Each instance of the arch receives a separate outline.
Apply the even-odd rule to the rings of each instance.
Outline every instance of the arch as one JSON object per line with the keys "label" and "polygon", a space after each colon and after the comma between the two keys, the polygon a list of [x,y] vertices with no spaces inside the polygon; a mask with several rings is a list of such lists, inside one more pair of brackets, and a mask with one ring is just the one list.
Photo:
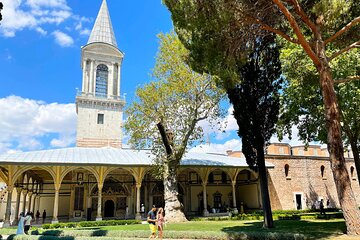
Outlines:
{"label": "arch", "polygon": [[245,178],[247,179],[243,179],[241,180],[250,181],[256,181],[257,179],[257,173],[250,169],[244,169],[240,171],[237,176],[236,180],[238,180],[238,178],[242,175],[246,176]]}
{"label": "arch", "polygon": [[[200,173],[197,169],[193,168],[186,167],[188,168],[179,169],[178,174],[179,175],[183,173],[184,172],[188,171],[188,173],[193,172],[195,172],[202,182],[203,180]],[[188,181],[191,181],[191,179],[188,179]],[[190,178],[190,176],[187,177]]]}
{"label": "arch", "polygon": [[60,178],[60,182],[62,182],[66,175],[72,171],[76,170],[77,169],[83,169],[87,170],[93,174],[94,174],[95,178],[96,178],[97,182],[100,182],[100,178],[98,173],[91,167],[83,166],[72,166],[74,167],[69,167],[67,168],[61,173]]}
{"label": "arch", "polygon": [[320,169],[321,171],[321,177],[324,178],[325,168],[323,164]]}
{"label": "arch", "polygon": [[284,169],[285,173],[285,177],[288,177],[289,171],[289,165],[287,164],[285,164]]}
{"label": "arch", "polygon": [[[22,174],[29,170],[36,168],[38,168],[48,172],[52,177],[54,182],[56,178],[56,175],[54,171],[49,167],[45,166],[25,166],[20,168],[16,171],[15,172],[12,179],[12,185],[14,185],[17,180],[20,176]],[[25,175],[24,179],[25,181],[26,173]]]}
{"label": "arch", "polygon": [[95,91],[95,95],[101,97],[107,97],[108,91],[108,67],[104,64],[99,64],[96,69],[96,78]]}
{"label": "arch", "polygon": [[[230,184],[231,182],[231,176],[228,172],[223,169],[219,168],[215,168],[210,171],[208,177],[208,184],[210,183],[214,183],[215,181],[219,182],[220,181],[220,183],[224,184],[228,183],[228,177],[230,180]],[[217,179],[214,178],[214,172],[216,172],[217,171],[221,171],[221,173],[220,180],[218,178],[220,177],[217,177]]]}
{"label": "arch", "polygon": [[352,165],[350,168],[350,172],[351,178],[354,178],[354,168]]}
{"label": "arch", "polygon": [[135,177],[133,172],[130,169],[118,167],[112,167],[108,168],[104,173],[103,176],[104,182],[105,180],[111,172],[117,170],[117,169],[121,169],[126,171],[130,173],[133,177],[135,179],[137,178]]}

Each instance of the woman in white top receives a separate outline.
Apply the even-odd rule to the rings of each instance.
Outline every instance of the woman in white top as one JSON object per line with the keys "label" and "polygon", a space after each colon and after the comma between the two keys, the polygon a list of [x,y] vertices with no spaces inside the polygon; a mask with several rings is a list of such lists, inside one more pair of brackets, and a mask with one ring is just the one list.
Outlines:
{"label": "woman in white top", "polygon": [[20,213],[20,218],[18,224],[18,226],[16,234],[19,235],[24,234],[24,224],[25,218],[23,213]]}

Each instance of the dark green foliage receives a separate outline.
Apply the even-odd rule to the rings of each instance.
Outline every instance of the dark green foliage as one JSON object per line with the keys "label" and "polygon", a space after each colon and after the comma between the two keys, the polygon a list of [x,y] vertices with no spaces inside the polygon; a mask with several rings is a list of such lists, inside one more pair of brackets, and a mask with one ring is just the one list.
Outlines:
{"label": "dark green foliage", "polygon": [[0,2],[0,20],[1,22],[2,18],[1,10],[3,10],[3,4],[4,3]]}
{"label": "dark green foliage", "polygon": [[268,36],[263,38],[258,38],[255,44],[255,48],[254,52],[250,54],[245,65],[240,69],[240,73],[242,81],[233,88],[227,90],[230,101],[234,106],[234,116],[239,127],[238,134],[242,139],[243,147],[243,151],[246,157],[247,163],[253,168],[258,165],[257,161],[264,161],[264,159],[259,159],[257,153],[258,149],[263,149],[275,131],[274,125],[277,121],[279,112],[279,92],[281,88],[282,78],[280,77],[281,73],[281,64],[279,58],[279,52],[274,41],[274,36]]}
{"label": "dark green foliage", "polygon": [[44,229],[49,229],[68,228],[89,227],[108,226],[126,225],[139,224],[142,222],[138,220],[108,220],[106,221],[93,221],[73,222],[62,223],[50,224],[43,224],[42,227]]}

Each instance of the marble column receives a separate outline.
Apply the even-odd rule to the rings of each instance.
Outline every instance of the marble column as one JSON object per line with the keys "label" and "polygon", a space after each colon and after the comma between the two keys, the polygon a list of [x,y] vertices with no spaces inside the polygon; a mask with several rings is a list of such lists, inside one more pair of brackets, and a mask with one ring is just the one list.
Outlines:
{"label": "marble column", "polygon": [[28,212],[31,212],[32,196],[32,192],[30,192],[28,193],[29,197],[28,208]]}
{"label": "marble column", "polygon": [[98,203],[97,212],[96,221],[102,221],[102,190],[103,186],[102,184],[98,184]]}
{"label": "marble column", "polygon": [[135,219],[139,220],[141,219],[140,208],[140,198],[141,190],[140,192],[141,188],[141,183],[137,183],[136,186],[136,214]]}
{"label": "marble column", "polygon": [[203,216],[208,216],[209,214],[208,210],[207,209],[207,196],[206,185],[208,184],[204,183],[202,184],[203,186],[203,203],[204,205]]}
{"label": "marble column", "polygon": [[87,64],[87,60],[85,60],[87,59],[83,60],[83,74],[82,89],[82,93],[86,92],[87,91],[87,87],[86,74]]}
{"label": "marble column", "polygon": [[75,192],[75,187],[73,186],[71,186],[70,200],[69,207],[69,218],[73,218],[74,214],[73,216],[74,208]]}
{"label": "marble column", "polygon": [[18,221],[19,217],[20,199],[21,201],[20,197],[21,199],[21,189],[17,188],[16,187],[17,193],[16,205],[15,210],[15,220]]}
{"label": "marble column", "polygon": [[31,209],[33,210],[31,210],[34,214],[35,216],[35,211],[36,199],[37,195],[35,192],[33,195],[32,208]]}
{"label": "marble column", "polygon": [[232,181],[232,189],[233,205],[233,209],[234,213],[238,213],[236,201],[236,181]]}
{"label": "marble column", "polygon": [[6,227],[9,227],[10,225],[11,208],[12,200],[13,186],[8,186],[7,190],[8,192],[6,208],[5,217],[4,225],[2,226]]}
{"label": "marble column", "polygon": [[94,74],[94,61],[92,60],[90,60],[90,75],[88,91],[90,93],[94,93],[94,89],[93,86],[95,81],[93,80],[95,80],[94,77],[95,79]]}
{"label": "marble column", "polygon": [[28,191],[24,190],[26,191],[23,191],[23,206],[22,204],[23,209],[22,210],[23,214],[26,214],[26,200]]}
{"label": "marble column", "polygon": [[51,222],[52,224],[60,222],[58,220],[58,210],[59,206],[58,208],[59,198],[59,190],[60,190],[59,188],[55,188],[54,206],[53,213],[53,218]]}

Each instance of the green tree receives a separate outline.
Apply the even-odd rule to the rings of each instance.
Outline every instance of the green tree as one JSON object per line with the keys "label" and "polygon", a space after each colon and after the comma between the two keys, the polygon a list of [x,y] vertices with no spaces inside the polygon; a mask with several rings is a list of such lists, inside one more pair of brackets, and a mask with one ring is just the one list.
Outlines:
{"label": "green tree", "polygon": [[[279,135],[281,138],[283,133],[291,136],[291,127],[297,124],[299,131],[299,137],[307,144],[312,141],[318,141],[326,143],[326,131],[324,111],[319,85],[317,79],[319,78],[318,74],[312,65],[307,62],[303,53],[300,48],[288,45],[282,49],[282,63],[287,82],[282,99],[282,107],[280,120],[278,124]],[[341,112],[341,120],[343,132],[343,138],[346,144],[351,147],[354,157],[355,164],[359,179],[360,181],[360,161],[359,157],[360,137],[360,81],[354,81],[347,83],[340,83],[335,86]],[[330,64],[334,71],[334,75],[340,78],[347,75],[360,75],[360,50],[355,49],[339,57]],[[295,68],[292,66],[300,66]]]}
{"label": "green tree", "polygon": [[281,74],[281,67],[278,49],[276,45],[274,36],[267,36],[262,38],[258,38],[254,46],[254,50],[249,56],[245,64],[240,70],[240,76],[242,81],[233,88],[227,90],[230,101],[234,106],[234,116],[239,127],[238,134],[242,141],[242,149],[248,163],[251,168],[255,168],[259,173],[262,200],[262,204],[264,211],[264,227],[273,228],[273,221],[269,193],[268,189],[267,172],[265,165],[265,159],[264,150],[275,130],[275,124],[278,119],[280,105],[279,92],[281,88],[282,81]]}
{"label": "green tree", "polygon": [[[215,0],[211,1],[201,0],[163,0],[170,10],[179,37],[183,43],[190,51],[189,61],[194,69],[201,72],[208,72],[219,77],[226,83],[233,81],[238,57],[245,53],[251,40],[268,32],[274,33],[291,43],[299,46],[308,60],[315,68],[319,75],[319,84],[323,101],[327,133],[327,140],[330,162],[339,199],[346,222],[348,234],[360,235],[360,211],[357,206],[350,182],[349,176],[345,164],[344,151],[340,121],[340,112],[334,86],[335,82],[345,82],[360,79],[360,76],[347,76],[341,79],[334,79],[331,62],[343,54],[359,46],[360,42],[360,2],[353,0],[316,0],[312,1],[304,0],[231,0],[227,1]],[[332,53],[331,48],[335,46],[338,51]]]}
{"label": "green tree", "polygon": [[0,22],[2,20],[2,16],[1,12],[3,9],[3,4],[4,3],[0,2]]}
{"label": "green tree", "polygon": [[134,102],[127,110],[128,118],[124,127],[130,135],[130,144],[138,148],[142,148],[146,147],[151,148],[156,157],[155,162],[159,168],[160,176],[164,184],[165,215],[168,222],[176,222],[187,221],[182,211],[178,196],[177,171],[181,160],[186,151],[187,147],[202,138],[203,130],[199,125],[200,121],[207,119],[211,122],[221,116],[221,110],[219,106],[219,102],[223,95],[214,84],[214,80],[208,75],[201,75],[191,70],[185,62],[188,52],[174,34],[159,34],[160,45],[153,74],[156,81],[148,83],[142,87],[137,89],[136,93],[138,101]]}

